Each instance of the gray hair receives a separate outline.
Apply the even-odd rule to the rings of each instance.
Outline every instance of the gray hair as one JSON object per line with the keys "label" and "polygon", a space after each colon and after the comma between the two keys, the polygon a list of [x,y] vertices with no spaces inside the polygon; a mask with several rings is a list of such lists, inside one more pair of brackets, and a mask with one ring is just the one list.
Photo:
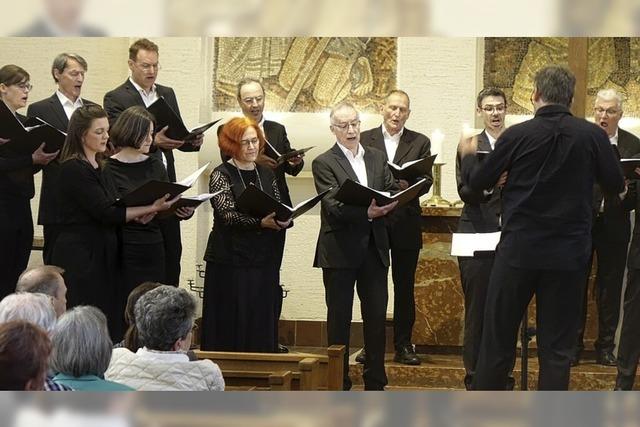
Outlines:
{"label": "gray hair", "polygon": [[50,296],[39,293],[15,293],[7,296],[0,302],[0,323],[11,321],[23,320],[34,324],[49,332],[55,327],[57,317]]}
{"label": "gray hair", "polygon": [[56,372],[77,377],[88,375],[103,376],[109,365],[112,353],[112,342],[109,336],[106,317],[98,308],[91,306],[77,306],[62,315],[59,320],[51,335],[53,349],[50,360],[50,366]]}
{"label": "gray hair", "polygon": [[59,278],[60,280],[65,270],[59,267],[50,265],[44,265],[27,270],[22,273],[19,278],[16,287],[16,292],[21,292],[40,293],[55,297],[59,286]]}
{"label": "gray hair", "polygon": [[165,351],[170,351],[177,340],[186,338],[193,326],[196,306],[195,299],[184,289],[166,285],[162,285],[144,294],[135,305],[135,319],[138,330],[140,344],[152,350]]}
{"label": "gray hair", "polygon": [[609,101],[616,100],[618,108],[622,109],[623,105],[623,95],[614,89],[608,88],[610,89],[603,89],[598,92],[595,99],[595,103],[599,99],[605,101]]}
{"label": "gray hair", "polygon": [[559,104],[569,108],[573,100],[576,79],[573,73],[568,69],[564,67],[555,65],[545,67],[536,73],[534,79],[535,89],[543,101],[549,104]]}
{"label": "gray hair", "polygon": [[69,60],[74,60],[78,62],[86,72],[88,69],[88,65],[85,59],[78,54],[66,53],[61,53],[55,57],[52,65],[51,72],[53,78],[56,83],[58,82],[53,71],[57,70],[61,74],[65,69]]}
{"label": "gray hair", "polygon": [[359,113],[355,106],[350,102],[346,101],[342,101],[337,104],[333,106],[331,110],[329,115],[331,123],[333,123],[333,118],[335,114],[339,111],[343,109],[351,109],[356,112],[357,117],[359,120]]}

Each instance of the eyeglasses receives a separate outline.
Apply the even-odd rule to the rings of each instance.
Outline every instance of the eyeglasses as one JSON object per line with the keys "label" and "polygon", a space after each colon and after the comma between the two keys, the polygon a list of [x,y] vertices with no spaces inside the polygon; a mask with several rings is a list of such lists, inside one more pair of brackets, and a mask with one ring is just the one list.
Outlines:
{"label": "eyeglasses", "polygon": [[161,65],[158,63],[154,64],[144,63],[140,64],[136,62],[135,63],[138,67],[144,71],[148,71],[152,69],[159,70],[161,69]]}
{"label": "eyeglasses", "polygon": [[260,142],[258,138],[251,138],[253,139],[241,140],[240,139],[240,144],[243,146],[247,146],[251,144],[251,145],[258,146]]}
{"label": "eyeglasses", "polygon": [[264,101],[262,100],[265,99],[261,96],[256,96],[258,97],[251,97],[243,98],[242,101],[245,104],[249,105],[255,103],[259,104]]}
{"label": "eyeglasses", "polygon": [[332,123],[332,126],[342,131],[347,131],[350,127],[357,130],[359,128],[360,124],[360,120],[356,120],[356,121],[346,123],[338,124],[336,123]]}
{"label": "eyeglasses", "polygon": [[491,105],[486,105],[482,107],[482,110],[487,113],[491,113],[495,111],[498,113],[503,113],[506,109],[505,105],[499,104],[501,105],[495,105],[489,106]]}
{"label": "eyeglasses", "polygon": [[597,115],[604,115],[605,113],[609,116],[613,116],[619,114],[620,110],[613,108],[604,109],[600,107],[594,108],[594,110]]}
{"label": "eyeglasses", "polygon": [[16,86],[20,89],[24,91],[30,91],[33,89],[33,85],[27,82],[22,82],[24,83],[19,83],[14,86]]}

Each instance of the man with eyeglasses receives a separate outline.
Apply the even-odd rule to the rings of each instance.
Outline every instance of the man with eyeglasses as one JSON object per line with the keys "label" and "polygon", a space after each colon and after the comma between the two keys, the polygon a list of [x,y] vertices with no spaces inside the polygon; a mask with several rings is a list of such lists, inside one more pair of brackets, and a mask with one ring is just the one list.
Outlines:
{"label": "man with eyeglasses", "polygon": [[[293,151],[284,126],[277,122],[265,119],[264,115],[265,101],[265,92],[261,82],[253,78],[244,78],[237,84],[237,101],[245,117],[253,119],[263,131],[268,144],[272,147],[281,155]],[[277,154],[267,146],[264,155],[260,155],[260,160],[270,166],[274,171],[282,202],[292,207],[289,189],[284,175],[297,176],[304,166],[303,156],[296,156],[280,164],[276,163]],[[282,230],[278,235],[277,260],[277,267],[279,272],[282,262],[286,236],[286,230]],[[281,314],[283,300],[282,289],[278,280],[276,292],[276,308],[275,319],[278,320]],[[278,343],[277,348],[279,352],[286,353],[288,348]],[[229,158],[221,153],[222,160]],[[218,133],[223,128],[219,126]]]}
{"label": "man with eyeglasses", "polygon": [[[394,361],[408,365],[419,365],[421,362],[411,342],[412,330],[415,320],[415,300],[414,295],[415,273],[422,244],[421,221],[421,210],[418,196],[413,201],[393,211],[387,218],[387,227],[391,251],[392,276],[394,287],[394,317],[393,321],[395,354]],[[410,115],[410,100],[408,94],[401,90],[393,90],[386,96],[380,111],[383,121],[381,126],[362,132],[360,140],[363,147],[373,147],[386,154],[385,159],[399,166],[407,162],[421,159],[430,155],[430,140],[425,135],[405,128],[405,124]],[[411,182],[404,180],[396,181],[400,188],[406,189],[420,178],[425,178],[428,183],[424,188],[421,195],[428,192],[433,180],[430,173]],[[362,364],[366,359],[366,348],[355,359]]]}
{"label": "man with eyeglasses", "polygon": [[334,187],[321,201],[321,224],[315,253],[314,266],[322,269],[327,309],[327,331],[328,345],[339,344],[345,345],[343,389],[349,390],[352,384],[348,374],[349,339],[355,285],[361,304],[366,355],[363,374],[365,390],[383,390],[387,382],[384,364],[386,310],[388,297],[387,282],[389,263],[389,240],[384,217],[396,207],[397,202],[379,207],[373,199],[368,207],[349,205],[336,200],[335,195],[339,186],[349,179],[379,191],[389,191],[397,189],[390,171],[387,166],[385,153],[373,147],[364,148],[360,143],[360,121],[358,112],[353,105],[347,102],[343,102],[332,108],[330,115],[330,129],[336,139],[334,146],[313,161],[312,168],[315,186],[318,193]]}
{"label": "man with eyeglasses", "polygon": [[[471,388],[479,352],[482,333],[485,304],[491,271],[494,261],[495,252],[483,252],[470,257],[458,257],[458,262],[465,307],[464,316],[463,361],[466,372],[464,382],[467,391]],[[499,231],[501,189],[506,179],[505,173],[493,187],[478,192],[471,189],[468,182],[464,179],[460,156],[456,156],[456,175],[458,194],[464,203],[456,233],[485,233]],[[477,96],[476,114],[484,122],[484,129],[477,137],[478,150],[489,152],[493,151],[497,140],[505,129],[507,102],[505,93],[501,89],[489,87],[482,90]],[[507,385],[508,390],[513,388],[514,380],[510,375]]]}
{"label": "man with eyeglasses", "polygon": [[[88,66],[86,60],[78,54],[62,53],[54,58],[51,70],[51,74],[58,88],[52,96],[29,105],[26,116],[40,118],[62,132],[67,132],[70,117],[78,107],[95,103],[81,97],[81,92]],[[62,219],[58,210],[58,181],[60,166],[59,161],[55,159],[43,167],[43,171],[38,212],[38,224],[43,226],[44,245],[43,250],[43,260],[45,264],[51,264],[51,252],[59,232],[60,223]]]}
{"label": "man with eyeglasses", "polygon": [[[138,106],[148,107],[160,97],[164,97],[168,105],[180,116],[180,112],[174,89],[155,83],[160,69],[158,45],[149,40],[144,38],[136,41],[130,46],[128,64],[132,75],[121,85],[104,95],[104,107],[108,115],[110,123],[113,124],[122,111],[132,106]],[[165,254],[166,280],[162,283],[178,286],[180,273],[180,261],[182,249],[179,223],[177,217],[173,216],[166,219],[159,221],[164,241]],[[167,126],[162,129],[156,129],[150,155],[162,160],[167,170],[168,176],[172,183],[176,181],[175,161],[173,152],[174,148],[184,152],[199,151],[203,141],[203,134],[199,135],[196,139],[187,142],[171,139],[166,134]]]}
{"label": "man with eyeglasses", "polygon": [[[596,352],[596,363],[608,366],[616,366],[616,359],[613,354],[615,345],[615,335],[620,313],[620,304],[623,282],[623,278],[627,260],[627,250],[630,237],[630,218],[629,211],[635,207],[635,200],[631,197],[620,198],[618,194],[606,194],[597,183],[594,187],[594,218],[592,231],[593,251],[597,255],[596,292],[596,301],[598,312],[598,337],[594,344]],[[598,92],[595,100],[594,111],[595,123],[606,132],[612,147],[618,158],[630,158],[640,153],[640,139],[619,127],[619,122],[623,114],[623,97],[614,89],[605,89]],[[573,366],[578,364],[584,346],[583,339],[587,313],[588,273],[581,302],[581,316],[575,355],[572,361]]]}

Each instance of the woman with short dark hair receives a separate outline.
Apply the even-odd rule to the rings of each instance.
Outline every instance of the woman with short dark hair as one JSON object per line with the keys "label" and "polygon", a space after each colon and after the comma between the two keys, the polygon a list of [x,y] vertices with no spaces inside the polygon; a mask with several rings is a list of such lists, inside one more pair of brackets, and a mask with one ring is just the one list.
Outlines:
{"label": "woman with short dark hair", "polygon": [[[35,190],[33,176],[45,165],[55,158],[58,153],[44,153],[44,143],[31,154],[20,154],[11,148],[11,144],[6,144],[11,136],[12,123],[0,123],[0,243],[0,299],[14,291],[18,277],[27,266],[33,240],[33,226],[30,199],[34,197]],[[17,65],[9,64],[0,68],[0,109],[8,110],[20,124],[26,121],[26,117],[16,111],[25,107],[32,87],[29,73]]]}
{"label": "woman with short dark hair", "polygon": [[[110,139],[118,151],[105,161],[103,174],[115,184],[116,196],[121,197],[151,180],[168,182],[169,178],[165,167],[161,160],[148,154],[153,140],[154,118],[143,106],[132,106],[123,111],[114,123],[110,131]],[[122,244],[121,263],[123,274],[123,281],[117,292],[117,304],[120,311],[124,312],[128,296],[135,287],[144,282],[149,281],[165,283],[165,245],[161,228],[163,220],[154,219],[147,223],[129,222],[122,229]],[[175,211],[178,218],[184,219],[192,216],[194,208],[182,208]],[[125,330],[126,326],[121,323],[121,329]]]}
{"label": "woman with short dark hair", "polygon": [[43,390],[47,369],[49,356],[51,352],[51,342],[46,332],[34,324],[24,321],[10,321],[0,324],[0,390],[23,391],[21,390],[34,391]]}

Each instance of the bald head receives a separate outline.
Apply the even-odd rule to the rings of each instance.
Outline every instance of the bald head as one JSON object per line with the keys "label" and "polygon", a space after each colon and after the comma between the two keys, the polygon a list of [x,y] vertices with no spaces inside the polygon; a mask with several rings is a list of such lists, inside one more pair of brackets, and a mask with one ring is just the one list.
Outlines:
{"label": "bald head", "polygon": [[56,266],[45,265],[27,270],[19,277],[16,287],[16,292],[39,293],[49,295],[52,299],[57,317],[61,315],[66,311],[66,295],[67,289],[62,275],[64,270]]}

